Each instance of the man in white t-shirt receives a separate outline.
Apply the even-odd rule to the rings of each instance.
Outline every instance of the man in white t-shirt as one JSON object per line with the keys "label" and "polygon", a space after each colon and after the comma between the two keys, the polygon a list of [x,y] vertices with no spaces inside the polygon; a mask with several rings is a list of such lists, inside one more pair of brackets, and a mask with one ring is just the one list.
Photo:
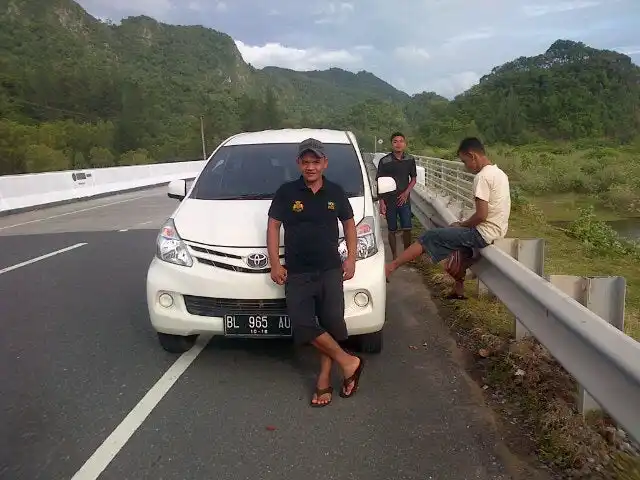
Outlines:
{"label": "man in white t-shirt", "polygon": [[[473,215],[461,222],[456,222],[445,228],[438,228],[425,231],[418,239],[395,260],[386,264],[385,268],[387,277],[400,266],[415,259],[423,253],[435,264],[444,260],[454,251],[471,251],[483,248],[506,235],[507,231],[511,205],[509,181],[507,175],[487,158],[483,144],[476,138],[472,137],[463,139],[457,153],[467,170],[475,174],[473,189],[476,209]],[[463,298],[462,285],[463,279],[457,279],[456,289],[448,298]],[[467,261],[472,255],[466,255]],[[463,267],[463,272],[467,269]]]}

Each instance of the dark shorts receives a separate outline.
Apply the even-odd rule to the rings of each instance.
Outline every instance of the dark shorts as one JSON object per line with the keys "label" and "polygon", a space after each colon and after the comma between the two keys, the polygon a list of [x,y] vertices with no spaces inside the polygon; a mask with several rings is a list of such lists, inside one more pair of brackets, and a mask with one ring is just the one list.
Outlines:
{"label": "dark shorts", "polygon": [[448,257],[454,251],[468,249],[479,249],[484,248],[488,245],[476,228],[458,227],[447,227],[445,228],[436,228],[425,231],[418,239],[424,250],[434,263],[438,263]]}
{"label": "dark shorts", "polygon": [[400,230],[412,230],[412,219],[411,204],[408,202],[401,206],[397,206],[395,200],[385,202],[386,208],[386,219],[389,232],[396,232],[398,229],[398,217],[399,217]]}
{"label": "dark shorts", "polygon": [[344,341],[348,338],[346,324],[344,318],[344,302],[343,275],[342,268],[306,273],[288,273],[285,288],[287,311],[290,318],[293,331],[294,342],[300,345],[309,343],[325,332],[329,333],[338,343]]}

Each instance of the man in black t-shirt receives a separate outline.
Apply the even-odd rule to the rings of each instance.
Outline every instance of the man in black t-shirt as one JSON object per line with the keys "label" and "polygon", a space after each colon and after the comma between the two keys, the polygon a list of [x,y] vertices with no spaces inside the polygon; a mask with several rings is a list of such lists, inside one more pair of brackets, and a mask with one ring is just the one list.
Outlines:
{"label": "man in black t-shirt", "polygon": [[396,191],[383,195],[380,201],[380,213],[386,217],[388,229],[388,238],[393,259],[397,259],[396,235],[398,228],[398,216],[400,221],[400,228],[402,232],[404,248],[407,249],[411,244],[412,216],[411,208],[410,193],[416,182],[417,172],[415,158],[405,153],[406,145],[405,136],[399,132],[391,134],[392,152],[380,159],[377,171],[376,180],[380,177],[386,176],[394,178],[397,186]]}
{"label": "man in black t-shirt", "polygon": [[[363,359],[346,353],[337,342],[346,340],[348,335],[344,315],[344,300],[343,281],[353,278],[355,271],[357,241],[354,214],[348,198],[342,187],[326,179],[323,174],[328,164],[323,144],[315,139],[307,139],[299,145],[297,162],[302,174],[299,179],[282,185],[275,194],[269,212],[267,243],[271,269],[271,277],[274,282],[285,287],[287,310],[293,330],[294,341],[298,344],[311,343],[321,354],[321,368],[311,406],[324,407],[332,401],[331,373],[332,361],[337,362],[342,369],[345,379],[339,396],[348,398],[356,392],[364,363]],[[338,251],[339,235],[338,220],[342,221],[348,253],[347,259],[343,262]],[[284,226],[285,267],[279,262],[280,226]]]}

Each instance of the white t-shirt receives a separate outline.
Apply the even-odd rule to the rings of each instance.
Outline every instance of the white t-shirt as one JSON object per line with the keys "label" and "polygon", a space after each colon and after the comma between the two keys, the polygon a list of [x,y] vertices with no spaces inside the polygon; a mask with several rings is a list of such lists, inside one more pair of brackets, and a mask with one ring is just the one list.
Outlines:
{"label": "white t-shirt", "polygon": [[486,219],[476,227],[479,232],[487,243],[490,243],[497,239],[505,237],[507,232],[511,206],[510,191],[508,176],[496,165],[487,165],[480,172],[475,175],[473,185],[473,192],[475,197],[488,202],[488,211]]}

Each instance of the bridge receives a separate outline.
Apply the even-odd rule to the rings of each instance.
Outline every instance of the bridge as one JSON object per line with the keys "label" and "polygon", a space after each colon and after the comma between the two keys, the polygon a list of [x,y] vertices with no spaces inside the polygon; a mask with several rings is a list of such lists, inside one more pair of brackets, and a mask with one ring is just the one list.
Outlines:
{"label": "bridge", "polygon": [[[202,338],[182,356],[170,355],[159,348],[146,311],[144,279],[159,227],[176,206],[161,185],[174,178],[196,177],[202,162],[0,177],[0,241],[0,308],[3,330],[0,358],[3,367],[1,404],[0,479],[122,479],[126,478],[307,479],[508,479],[529,468],[508,452],[475,383],[465,373],[454,344],[418,272],[404,267],[389,285],[385,352],[371,357],[357,398],[349,401],[337,398],[329,408],[313,411],[307,406],[317,367],[308,349],[295,350],[286,342],[236,341]],[[540,239],[507,239],[483,250],[481,259],[473,268],[481,292],[498,297],[514,314],[514,336],[534,335],[578,381],[583,410],[601,406],[631,435],[640,439],[640,345],[620,331],[620,302],[609,299],[624,286],[619,279],[548,278],[543,271],[544,242]],[[419,156],[419,181],[413,198],[417,217],[426,228],[448,225],[471,208],[470,177],[454,162]],[[588,282],[589,299],[574,293],[579,282]],[[547,478],[544,472],[531,471],[532,478]]]}

